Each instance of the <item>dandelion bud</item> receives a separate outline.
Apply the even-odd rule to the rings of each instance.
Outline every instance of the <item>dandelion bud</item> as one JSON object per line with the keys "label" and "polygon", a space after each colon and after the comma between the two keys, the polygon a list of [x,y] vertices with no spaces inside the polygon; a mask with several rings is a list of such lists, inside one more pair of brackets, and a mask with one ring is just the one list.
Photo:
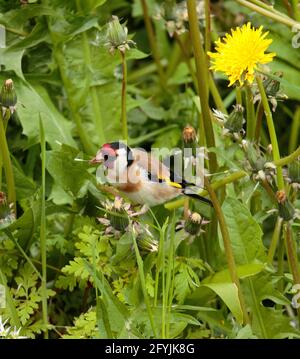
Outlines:
{"label": "dandelion bud", "polygon": [[126,26],[120,24],[119,19],[117,16],[112,16],[112,20],[109,22],[108,27],[106,38],[107,38],[107,45],[109,48],[109,52],[114,53],[114,51],[118,49],[119,51],[124,52],[125,52],[127,48],[129,50],[131,45],[135,45],[134,41],[128,39],[128,30]]}
{"label": "dandelion bud", "polygon": [[281,191],[277,191],[276,196],[278,203],[279,214],[282,219],[286,221],[289,221],[293,219],[295,215],[295,210],[294,208],[288,199],[284,190],[279,190]]}
{"label": "dandelion bud", "polygon": [[116,211],[116,214],[108,214],[108,218],[110,221],[111,226],[115,229],[119,231],[124,231],[127,227],[129,224],[129,220],[126,216],[126,212],[124,211]]}
{"label": "dandelion bud", "polygon": [[224,125],[227,130],[231,133],[240,133],[243,129],[243,125],[245,121],[244,116],[243,114],[244,110],[243,106],[239,105],[234,106],[234,110],[231,112],[226,121]]}
{"label": "dandelion bud", "polygon": [[165,2],[164,0],[163,7],[164,13],[164,17],[166,21],[176,20],[176,1],[174,0],[166,0]]}
{"label": "dandelion bud", "polygon": [[185,231],[192,235],[195,235],[200,232],[202,220],[201,214],[195,212],[191,214],[190,214],[185,224],[185,228],[184,226]]}
{"label": "dandelion bud", "polygon": [[117,47],[122,44],[127,40],[127,29],[121,25],[117,16],[112,16],[112,20],[109,22],[108,27],[107,35],[108,39],[111,43],[113,46]]}
{"label": "dandelion bud", "polygon": [[17,96],[14,87],[13,80],[9,79],[7,79],[4,83],[1,90],[0,97],[0,103],[3,107],[10,108],[14,107],[16,105],[17,101]]}
{"label": "dandelion bud", "polygon": [[296,183],[300,184],[300,161],[298,160],[289,164],[288,169],[288,175],[291,182],[292,183]]}
{"label": "dandelion bud", "polygon": [[149,252],[157,252],[158,250],[158,241],[150,236],[140,234],[137,238],[137,243],[139,248],[144,251]]}
{"label": "dandelion bud", "polygon": [[266,159],[259,149],[254,146],[253,144],[249,144],[248,148],[247,149],[246,155],[251,167],[254,172],[259,172],[260,170],[264,170],[264,166],[266,162]]}
{"label": "dandelion bud", "polygon": [[[280,90],[280,81],[272,79],[267,78],[264,82],[264,85],[267,95],[271,97],[276,97],[277,94]],[[275,75],[281,78],[282,78],[283,74],[282,72],[277,72],[279,73],[275,73]]]}
{"label": "dandelion bud", "polygon": [[[267,77],[264,81],[264,85],[267,96],[272,106],[273,113],[276,109],[278,100],[283,100],[288,98],[287,95],[282,92],[280,80],[272,79]],[[283,74],[282,72],[278,72],[274,74],[274,75],[280,78],[282,78]],[[260,96],[256,97],[259,98],[259,97]]]}
{"label": "dandelion bud", "polygon": [[188,125],[184,128],[183,133],[183,139],[185,147],[187,146],[188,147],[194,144],[197,140],[196,130],[192,126]]}
{"label": "dandelion bud", "polygon": [[111,225],[114,229],[119,231],[123,231],[127,228],[129,224],[129,220],[128,215],[126,211],[123,207],[123,203],[121,198],[116,198],[112,209],[111,208],[111,212],[107,214],[108,220],[109,220]]}

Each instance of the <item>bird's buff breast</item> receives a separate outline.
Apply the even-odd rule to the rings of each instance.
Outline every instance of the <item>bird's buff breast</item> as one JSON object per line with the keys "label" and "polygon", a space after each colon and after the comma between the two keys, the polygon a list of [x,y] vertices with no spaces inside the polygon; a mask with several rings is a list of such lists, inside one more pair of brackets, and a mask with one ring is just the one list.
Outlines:
{"label": "bird's buff breast", "polygon": [[162,183],[156,183],[149,181],[142,184],[141,183],[133,185],[129,184],[119,185],[118,189],[124,193],[132,202],[140,204],[146,204],[150,206],[158,205],[166,202],[176,197],[181,194],[181,190],[176,188],[171,187],[166,184]]}

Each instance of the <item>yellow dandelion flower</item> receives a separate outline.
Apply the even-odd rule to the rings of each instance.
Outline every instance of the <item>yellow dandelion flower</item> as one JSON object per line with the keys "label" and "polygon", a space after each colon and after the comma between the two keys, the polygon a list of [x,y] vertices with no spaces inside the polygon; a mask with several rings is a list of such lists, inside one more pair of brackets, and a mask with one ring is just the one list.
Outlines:
{"label": "yellow dandelion flower", "polygon": [[265,64],[271,62],[276,54],[274,53],[264,53],[272,42],[272,39],[266,39],[268,32],[262,33],[263,26],[257,29],[251,27],[251,23],[247,23],[240,28],[233,30],[223,38],[216,41],[216,53],[208,52],[208,54],[212,60],[211,70],[218,71],[225,73],[228,77],[230,82],[229,87],[239,80],[241,86],[246,80],[250,83],[252,83],[254,79],[254,73],[259,63],[260,64]]}

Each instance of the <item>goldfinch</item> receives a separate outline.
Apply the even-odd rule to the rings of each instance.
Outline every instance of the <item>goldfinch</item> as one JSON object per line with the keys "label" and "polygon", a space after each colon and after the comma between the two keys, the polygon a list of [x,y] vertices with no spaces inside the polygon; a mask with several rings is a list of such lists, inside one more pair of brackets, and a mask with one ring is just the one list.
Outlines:
{"label": "goldfinch", "polygon": [[164,203],[182,194],[196,198],[206,203],[212,204],[209,200],[191,191],[186,191],[195,185],[183,181],[177,182],[174,173],[165,165],[159,160],[152,155],[140,149],[131,148],[122,142],[118,141],[104,144],[97,153],[95,157],[89,162],[92,164],[103,164],[106,169],[106,180],[120,191],[124,193],[133,203],[145,205],[151,207]]}

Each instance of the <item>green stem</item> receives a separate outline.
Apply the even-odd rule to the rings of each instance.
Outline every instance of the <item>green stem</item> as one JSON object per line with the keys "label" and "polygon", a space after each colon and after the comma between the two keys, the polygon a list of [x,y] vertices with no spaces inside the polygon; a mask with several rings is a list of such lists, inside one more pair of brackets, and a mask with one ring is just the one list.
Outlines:
{"label": "green stem", "polygon": [[264,111],[261,101],[258,106],[257,114],[256,118],[256,122],[254,138],[257,143],[259,143],[261,134],[262,122],[262,120]]}
{"label": "green stem", "polygon": [[16,197],[15,186],[13,170],[8,147],[3,123],[2,108],[0,108],[0,147],[4,169],[6,179],[8,203],[13,205],[13,210],[16,214]]}
{"label": "green stem", "polygon": [[[197,77],[191,63],[190,58],[187,52],[180,36],[176,31],[174,35],[175,40],[177,41],[182,53],[184,60],[186,63],[189,69],[193,82],[195,88],[198,92],[198,82]],[[227,114],[227,111],[214,80],[212,75],[213,74],[209,73],[209,89],[211,92],[213,99],[218,110],[226,114]]]}
{"label": "green stem", "polygon": [[204,1],[205,13],[205,53],[206,53],[211,50],[211,26],[210,7],[210,0],[206,0]]}
{"label": "green stem", "polygon": [[166,126],[153,131],[147,133],[147,134],[140,136],[136,138],[128,139],[129,145],[134,146],[147,141],[150,139],[154,138],[158,135],[162,133],[170,131],[172,129],[177,128],[179,127],[175,124],[171,124],[171,125]]}
{"label": "green stem", "polygon": [[[162,252],[162,264],[161,262],[162,268],[162,314],[161,312],[162,318],[162,324],[161,335],[162,339],[166,339],[166,327],[165,323],[166,319],[166,307],[167,303],[166,298],[166,288],[165,284],[166,280],[165,275],[165,242],[163,242],[162,249],[161,254]],[[164,232],[162,232],[163,234],[164,236]]]}
{"label": "green stem", "polygon": [[300,155],[300,145],[294,152],[289,155],[278,160],[274,160],[274,164],[278,167],[282,167],[287,165],[297,159]]}
{"label": "green stem", "polygon": [[[293,240],[293,236],[291,226],[291,222],[287,222],[285,225],[285,238],[286,250],[289,264],[290,268],[293,278],[294,284],[300,284],[300,276],[299,265],[297,257],[296,244]],[[299,320],[300,322],[300,308],[297,309],[297,311]]]}
{"label": "green stem", "polygon": [[[199,146],[203,148],[206,144],[206,140],[205,136],[200,135],[205,133],[204,126],[203,113],[201,109],[201,106],[196,106],[198,114],[197,119],[198,117],[198,138]],[[176,32],[176,37],[180,45],[181,42],[181,49],[191,74],[196,92],[199,93],[198,86],[198,80],[196,74],[194,70],[189,56],[185,49],[179,37]]]}
{"label": "green stem", "polygon": [[11,111],[8,109],[6,109],[5,114],[3,120],[3,124],[5,132],[5,134],[7,129],[9,118],[10,120],[11,115]]}
{"label": "green stem", "polygon": [[254,287],[252,278],[247,278],[246,281],[249,287],[251,297],[252,297],[253,304],[252,309],[255,313],[261,332],[262,336],[262,339],[268,339],[268,335],[267,330],[265,326],[261,311],[261,304],[259,300],[256,292]]}
{"label": "green stem", "polygon": [[232,248],[228,228],[219,202],[215,192],[211,185],[210,186],[209,180],[205,177],[204,182],[205,180],[205,186],[209,194],[214,207],[216,216],[218,220],[223,239],[225,253],[230,274],[232,282],[236,285],[238,292],[239,299],[243,314],[243,320],[244,324],[250,323],[246,306],[245,300],[241,289],[240,282],[238,276]]}
{"label": "green stem", "polygon": [[[62,270],[54,266],[47,264],[47,268],[58,273],[63,274]],[[41,261],[37,260],[32,258],[31,260],[33,264],[34,263],[35,263],[41,266],[42,265]],[[19,255],[21,255],[20,253]]]}
{"label": "green stem", "polygon": [[40,126],[40,138],[41,150],[42,174],[41,197],[41,215],[40,238],[40,243],[42,266],[42,310],[44,326],[45,326],[44,338],[48,340],[48,319],[47,296],[47,263],[46,240],[46,224],[45,201],[45,191],[46,185],[45,178],[46,172],[45,168],[46,158],[46,149],[45,136],[44,129],[41,117],[40,118],[39,124]]}
{"label": "green stem", "polygon": [[272,238],[268,253],[268,257],[267,262],[268,264],[272,265],[276,249],[280,238],[282,225],[282,218],[278,217],[276,223]]}
{"label": "green stem", "polygon": [[[93,117],[95,121],[95,127],[98,134],[98,136],[99,140],[102,144],[106,142],[104,129],[102,115],[99,102],[99,98],[97,92],[97,90],[93,85],[90,89],[93,111]],[[86,52],[87,50],[89,54],[89,46],[86,39],[86,35],[84,32],[83,36],[83,40],[85,44]],[[90,55],[89,57],[89,63],[90,61]]]}
{"label": "green stem", "polygon": [[236,0],[238,3],[260,14],[278,22],[286,25],[292,27],[296,26],[300,26],[299,22],[296,21],[286,16],[283,16],[277,13],[278,12],[273,12],[249,2],[250,1],[242,0]]}
{"label": "green stem", "polygon": [[[273,5],[269,5],[264,2],[260,0],[247,0],[254,4],[271,12],[276,14],[280,16],[286,16],[286,15],[279,11],[275,9]],[[283,0],[284,2],[286,1],[284,0]],[[288,1],[290,0],[286,0]]]}
{"label": "green stem", "polygon": [[174,37],[178,44],[184,59],[189,69],[193,82],[195,89],[198,90],[198,84],[196,75],[191,63],[191,61],[186,49],[183,43],[180,35],[176,32],[174,33]]}
{"label": "green stem", "polygon": [[228,114],[228,113],[223,101],[216,84],[211,73],[209,73],[209,89],[211,93],[216,106],[218,110],[224,113],[224,114]]}
{"label": "green stem", "polygon": [[148,37],[151,50],[154,60],[156,64],[160,80],[160,83],[163,89],[167,88],[166,87],[165,78],[163,70],[160,59],[160,57],[154,32],[150,17],[149,16],[146,0],[141,0],[141,3],[144,17],[145,25]]}
{"label": "green stem", "polygon": [[64,60],[63,49],[62,45],[57,45],[50,26],[48,22],[48,30],[53,43],[53,52],[54,56],[60,75],[62,81],[67,95],[67,98],[71,115],[76,125],[79,138],[86,153],[90,154],[94,154],[97,150],[96,146],[93,145],[88,134],[86,133],[85,128],[82,124],[81,118],[79,113],[77,104],[73,98],[73,94],[71,92],[72,84],[69,78],[68,78]]}
{"label": "green stem", "polygon": [[125,53],[126,52],[120,51],[122,60],[122,67],[123,71],[122,82],[122,89],[121,108],[121,118],[122,132],[122,136],[124,140],[128,140],[128,131],[127,122],[126,107],[126,103],[127,83],[127,68],[126,57]]}
{"label": "green stem", "polygon": [[272,188],[267,180],[268,179],[263,179],[262,181],[261,179],[261,184],[264,188],[269,196],[272,202],[276,205],[278,205],[278,201],[274,192]]}
{"label": "green stem", "polygon": [[[10,109],[7,108],[5,111],[5,114],[3,118],[3,124],[5,136],[6,136],[6,133],[8,122],[11,116],[11,112]],[[2,151],[0,151],[0,190],[2,187],[2,176],[3,162]],[[1,109],[2,111],[2,108]]]}
{"label": "green stem", "polygon": [[96,305],[96,320],[98,328],[98,331],[97,338],[101,338],[101,320],[102,318],[105,330],[105,335],[103,335],[107,338],[113,338],[112,334],[111,336],[110,324],[105,321],[105,315],[103,315],[103,310],[105,313],[105,308],[102,307],[102,303],[99,292],[99,286],[97,285],[97,281],[98,279],[100,283],[101,281],[101,286],[103,286],[103,274],[101,271],[99,274],[99,279],[97,275],[96,245],[96,241],[94,240],[92,244],[92,273],[95,291]]}
{"label": "green stem", "polygon": [[[265,114],[267,121],[268,128],[272,146],[273,157],[273,160],[276,161],[280,160],[280,155],[277,138],[274,124],[271,110],[270,109],[266,93],[261,78],[257,75],[256,80],[259,90],[261,97],[262,104],[264,108]],[[277,182],[278,190],[284,190],[284,182],[282,168],[279,166],[277,169]]]}
{"label": "green stem", "polygon": [[297,253],[293,239],[292,231],[290,222],[286,222],[288,223],[285,223],[285,237],[286,249],[290,267],[293,277],[295,285],[296,284],[300,284],[300,275],[299,266],[297,258]]}
{"label": "green stem", "polygon": [[[104,129],[101,111],[97,91],[95,87],[90,87],[89,91],[90,91],[92,103],[93,113],[93,120],[94,118],[96,132],[98,133],[99,142],[102,144],[106,142],[105,139]],[[84,55],[85,64],[87,67],[88,71],[90,71],[92,66],[90,46],[88,40],[88,38],[86,32],[82,32],[82,40]],[[82,11],[80,1],[76,0],[76,4],[77,8],[78,11]],[[88,77],[91,78],[90,74],[89,72]]]}
{"label": "green stem", "polygon": [[278,247],[277,254],[277,258],[278,266],[277,273],[280,279],[280,280],[278,283],[278,289],[281,291],[279,292],[283,292],[284,288],[283,277],[284,271],[284,267],[285,259],[284,261],[285,253],[284,241],[283,237],[280,237]]}
{"label": "green stem", "polygon": [[134,233],[132,237],[133,239],[134,249],[135,251],[138,267],[142,290],[144,297],[145,302],[151,327],[153,332],[154,338],[157,338],[154,321],[151,306],[147,292],[145,281],[144,269],[142,257],[140,255],[136,240]]}
{"label": "green stem", "polygon": [[3,161],[2,156],[0,151],[0,191],[2,187],[2,173]]}
{"label": "green stem", "polygon": [[25,37],[29,35],[28,33],[20,30],[5,26],[5,30],[9,32],[13,33],[22,37]]}
{"label": "green stem", "polygon": [[[203,115],[203,122],[204,126],[206,143],[208,147],[215,147],[215,141],[209,105],[208,100],[208,68],[205,54],[202,46],[198,20],[197,16],[196,5],[196,0],[187,0],[187,5],[190,29],[190,32],[196,66],[197,77],[198,83],[198,93],[200,98],[201,108]],[[209,154],[209,164],[210,172],[213,173],[217,171],[217,161],[215,153],[211,152]]]}
{"label": "green stem", "polygon": [[242,105],[242,98],[241,89],[238,87],[236,87],[236,104]]}
{"label": "green stem", "polygon": [[250,85],[247,84],[246,87],[246,101],[247,121],[247,137],[249,140],[253,140],[255,131],[255,127],[256,123],[255,118],[255,112],[254,108],[253,97]]}
{"label": "green stem", "polygon": [[156,260],[155,282],[154,289],[154,307],[157,307],[158,299],[158,291],[160,275],[160,272],[162,264],[162,259],[164,240],[164,236],[163,238],[161,231],[160,234],[160,238],[159,243],[158,252]]}
{"label": "green stem", "polygon": [[96,152],[96,148],[93,145],[89,136],[86,132],[84,127],[82,123],[81,117],[78,111],[77,105],[73,99],[71,92],[71,87],[70,80],[67,78],[63,63],[64,59],[63,55],[59,50],[55,50],[60,52],[55,55],[58,66],[61,78],[66,92],[70,111],[71,115],[75,122],[77,129],[78,134],[84,149],[86,153],[90,154],[94,154]]}
{"label": "green stem", "polygon": [[[181,49],[178,42],[175,42],[173,48],[172,46],[172,51],[170,54],[168,63],[167,68],[165,74],[165,78],[169,80],[175,72],[179,65],[181,61],[182,53]],[[188,37],[188,33],[184,33],[182,36],[186,39]],[[174,39],[176,35],[177,34],[175,30],[174,35]]]}
{"label": "green stem", "polygon": [[31,260],[23,249],[15,238],[13,234],[8,230],[3,229],[5,230],[4,231],[8,237],[12,240],[18,249],[26,260],[33,270],[37,275],[42,282],[43,279],[40,273],[37,269],[33,263],[33,261]]}
{"label": "green stem", "polygon": [[289,151],[290,153],[296,149],[298,142],[300,126],[300,107],[297,107],[297,109],[293,117],[293,122],[292,122],[290,138],[289,145]]}
{"label": "green stem", "polygon": [[70,235],[72,231],[75,218],[75,213],[71,213],[66,220],[64,227],[64,237],[66,238]]}
{"label": "green stem", "polygon": [[175,248],[174,244],[175,230],[175,212],[173,212],[172,217],[170,229],[170,241],[168,257],[168,263],[166,279],[166,291],[165,306],[167,306],[167,320],[168,318],[166,325],[166,338],[170,339],[170,319],[173,294],[172,282],[174,277],[175,257]]}
{"label": "green stem", "polygon": [[156,67],[155,63],[150,63],[150,64],[143,66],[143,67],[136,70],[132,71],[128,74],[128,79],[127,77],[128,82],[133,83],[141,79],[141,78],[146,76],[155,72],[157,68]]}
{"label": "green stem", "polygon": [[263,2],[259,0],[248,0],[252,3],[263,8],[272,12],[276,12],[275,11],[274,7]]}

